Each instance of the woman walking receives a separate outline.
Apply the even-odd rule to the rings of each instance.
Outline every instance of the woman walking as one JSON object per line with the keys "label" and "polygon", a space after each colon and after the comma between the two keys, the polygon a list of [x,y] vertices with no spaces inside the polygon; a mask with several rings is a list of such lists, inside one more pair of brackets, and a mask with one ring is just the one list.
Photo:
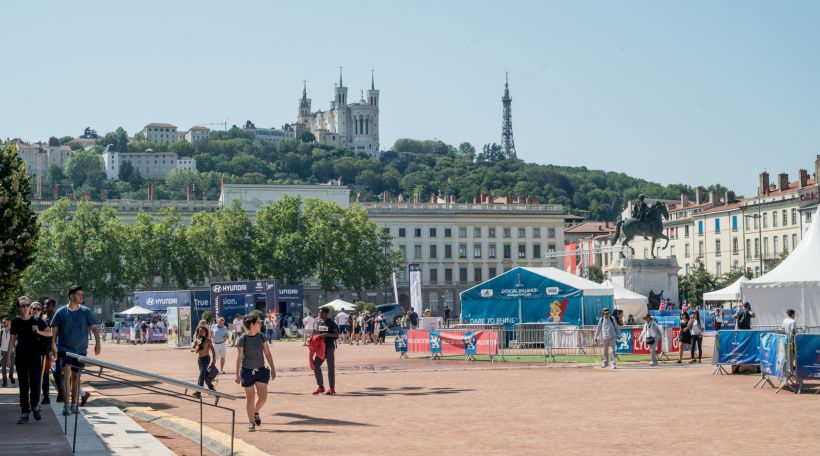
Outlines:
{"label": "woman walking", "polygon": [[[215,348],[210,336],[210,332],[206,321],[202,320],[196,330],[196,338],[191,347],[191,352],[197,352],[198,358],[199,375],[197,385],[202,386],[207,385],[209,390],[215,390],[212,382],[208,374],[209,369],[215,366],[216,357]],[[197,391],[193,394],[196,398],[201,396],[200,392]]]}
{"label": "woman walking", "polygon": [[[22,413],[18,424],[25,424],[29,422],[29,414],[33,413],[36,422],[42,419],[40,409],[40,393],[42,377],[42,361],[43,351],[41,342],[37,336],[52,337],[52,332],[43,319],[32,317],[28,297],[20,297],[17,301],[17,308],[19,315],[11,323],[9,346],[14,347],[16,341],[16,353],[15,364],[17,369],[19,384],[19,396]],[[39,302],[35,302],[32,306],[41,307]]]}
{"label": "woman walking", "polygon": [[685,348],[685,345],[691,345],[691,334],[688,328],[689,316],[687,312],[681,312],[680,317],[680,331],[678,339],[679,345],[679,358],[677,362],[678,364],[682,364],[682,359]]}
{"label": "woman walking", "polygon": [[[692,315],[688,323],[687,328],[691,335],[691,358],[690,363],[701,363],[702,353],[702,341],[704,329],[703,325],[701,321],[699,312],[695,311]],[[698,356],[696,361],[695,357],[695,353],[697,347]]]}
{"label": "woman walking", "polygon": [[[236,344],[238,351],[235,382],[239,384],[244,388],[246,396],[246,410],[249,422],[248,431],[253,433],[261,422],[259,414],[267,399],[267,385],[271,379],[276,379],[276,372],[269,346],[265,341],[265,337],[261,330],[262,323],[256,315],[246,316],[243,322],[245,332],[237,339]],[[265,367],[265,358],[271,368]]]}

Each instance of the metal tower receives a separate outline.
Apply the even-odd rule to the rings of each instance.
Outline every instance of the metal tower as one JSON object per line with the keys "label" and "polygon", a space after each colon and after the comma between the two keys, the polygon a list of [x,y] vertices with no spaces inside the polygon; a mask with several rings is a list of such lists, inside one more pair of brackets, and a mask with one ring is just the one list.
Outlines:
{"label": "metal tower", "polygon": [[503,107],[502,136],[502,146],[505,159],[517,158],[513,137],[511,114],[511,102],[512,100],[509,93],[508,78],[508,74],[505,72],[505,86],[504,95],[502,99]]}

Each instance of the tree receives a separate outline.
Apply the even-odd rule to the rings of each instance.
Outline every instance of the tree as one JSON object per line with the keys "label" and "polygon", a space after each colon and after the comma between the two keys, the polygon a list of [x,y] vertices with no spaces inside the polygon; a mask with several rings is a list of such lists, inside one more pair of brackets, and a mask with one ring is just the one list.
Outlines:
{"label": "tree", "polygon": [[69,156],[65,163],[64,167],[66,176],[71,180],[74,187],[80,187],[84,185],[88,185],[94,188],[98,188],[101,183],[105,178],[98,155],[90,151],[80,151]]}
{"label": "tree", "polygon": [[317,140],[316,139],[315,135],[309,131],[303,131],[299,136],[299,140],[304,143],[313,143]]}
{"label": "tree", "polygon": [[71,136],[62,136],[64,137],[60,137],[58,141],[60,145],[65,145],[74,140],[75,139]]}
{"label": "tree", "polygon": [[322,289],[327,292],[339,290],[341,281],[341,269],[338,256],[340,252],[341,232],[341,220],[344,210],[337,204],[317,199],[309,198],[305,200],[304,213],[307,230],[306,238],[307,242],[306,249],[313,254],[312,269],[312,275],[318,279]]}
{"label": "tree", "polygon": [[53,136],[49,138],[48,143],[49,147],[58,147],[61,145],[60,140],[56,137]]}
{"label": "tree", "polygon": [[776,267],[784,260],[790,255],[785,251],[772,258],[764,260],[764,262],[767,272],[773,269]]}
{"label": "tree", "polygon": [[714,276],[707,271],[703,263],[699,260],[697,260],[690,274],[680,277],[679,275],[679,296],[685,294],[687,300],[690,306],[698,306],[703,304],[703,294],[715,290],[717,282]]}
{"label": "tree", "polygon": [[313,258],[314,251],[307,248],[307,233],[308,229],[305,216],[302,210],[302,201],[300,197],[287,196],[273,203],[261,207],[257,213],[256,221],[253,232],[253,250],[258,268],[259,277],[277,278],[287,283],[301,283],[311,274],[313,267]]}
{"label": "tree", "polygon": [[253,243],[253,226],[246,211],[242,208],[238,201],[234,200],[229,207],[212,213],[201,212],[194,215],[188,232],[191,245],[192,257],[190,261],[194,262],[196,271],[206,280],[211,281],[249,279],[255,277],[256,265],[251,251]]}
{"label": "tree", "polygon": [[153,287],[156,278],[160,279],[162,288],[170,288],[172,284],[180,288],[186,288],[189,282],[196,281],[198,275],[197,264],[189,260],[192,249],[187,233],[187,227],[181,223],[179,216],[174,208],[164,208],[161,213],[161,219],[155,224],[152,215],[139,211],[134,225],[128,228],[125,245],[126,269],[127,282],[132,287],[139,284],[147,288]]}
{"label": "tree", "polygon": [[96,130],[89,128],[91,127],[85,127],[83,135],[80,136],[80,138],[89,139],[97,139],[98,137]]}
{"label": "tree", "polygon": [[493,163],[504,160],[503,152],[501,146],[495,143],[490,144],[485,144],[482,148],[482,152],[477,155],[476,160],[478,162]]}
{"label": "tree", "polygon": [[48,181],[51,185],[58,184],[64,179],[65,179],[65,175],[62,168],[55,163],[51,163],[48,167],[47,171]]}
{"label": "tree", "polygon": [[0,209],[0,269],[0,315],[9,315],[14,294],[19,291],[22,272],[34,261],[39,230],[35,213],[29,199],[30,179],[25,170],[21,159],[12,143],[0,143]]}
{"label": "tree", "polygon": [[748,279],[752,279],[754,277],[753,272],[750,268],[746,268],[745,271],[741,269],[733,269],[725,273],[717,280],[716,285],[716,289],[724,288],[732,284],[736,281],[742,276],[744,276]]}
{"label": "tree", "polygon": [[604,273],[599,266],[595,265],[590,265],[586,271],[587,279],[593,281],[597,283],[603,283],[606,279]]}

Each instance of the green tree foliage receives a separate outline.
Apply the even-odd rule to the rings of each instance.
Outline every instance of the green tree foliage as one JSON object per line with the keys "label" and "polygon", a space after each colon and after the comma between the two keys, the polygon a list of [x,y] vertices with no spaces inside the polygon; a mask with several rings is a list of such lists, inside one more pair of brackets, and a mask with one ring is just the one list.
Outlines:
{"label": "green tree foliage", "polygon": [[[152,216],[143,212],[138,213],[134,225],[128,227],[124,246],[126,259],[125,266],[126,283],[132,288],[138,285],[149,289],[154,287],[169,288],[173,285],[180,288],[187,288],[188,284],[197,281],[202,275],[196,262],[191,261],[189,256],[192,251],[191,241],[188,235],[188,228],[182,224],[174,208],[164,208],[160,215],[160,220],[155,223]],[[155,279],[159,279],[160,283],[156,284]]]}
{"label": "green tree foliage", "polygon": [[71,136],[64,136],[59,138],[59,144],[61,145],[65,145],[74,140],[75,139]]}
{"label": "green tree foliage", "polygon": [[271,204],[263,206],[257,213],[256,223],[253,230],[254,246],[254,251],[260,277],[274,277],[289,283],[301,283],[311,274],[314,261],[313,252],[307,248],[308,240],[308,230],[307,221],[302,206],[302,201],[300,197],[288,196]]}
{"label": "green tree foliage", "polygon": [[603,283],[606,279],[604,273],[599,266],[595,265],[591,265],[586,269],[586,273],[587,279],[593,281],[597,283]]}
{"label": "green tree foliage", "polygon": [[754,277],[753,272],[750,267],[745,270],[739,269],[733,269],[725,273],[717,279],[716,285],[716,289],[721,289],[726,287],[732,284],[736,281],[742,276],[744,276],[748,279],[752,279]]}
{"label": "green tree foliage", "polygon": [[784,260],[789,256],[789,252],[782,252],[775,257],[764,260],[764,263],[768,272],[776,267]]}
{"label": "green tree foliage", "polygon": [[85,186],[95,189],[99,189],[105,177],[102,167],[101,162],[96,153],[89,151],[81,151],[73,153],[66,161],[64,168],[65,175],[71,180],[77,194],[80,193],[76,190]]}
{"label": "green tree foliage", "polygon": [[362,301],[363,300],[357,300],[354,304],[356,312],[361,313],[363,312],[373,314],[376,312],[377,307],[375,303]]}
{"label": "green tree foliage", "polygon": [[689,274],[684,276],[679,276],[679,296],[684,293],[689,304],[693,306],[703,305],[703,294],[717,289],[717,280],[712,274],[708,272],[702,262],[698,260]]}
{"label": "green tree foliage", "polygon": [[20,281],[23,271],[34,261],[39,229],[35,213],[28,197],[30,186],[30,179],[26,172],[24,163],[20,158],[14,145],[8,142],[0,144],[0,315],[9,315],[14,296],[20,290]]}
{"label": "green tree foliage", "polygon": [[251,250],[253,243],[253,228],[247,213],[240,205],[238,201],[234,201],[229,207],[212,213],[201,212],[194,215],[189,231],[192,252],[190,260],[196,264],[196,270],[201,271],[201,275],[209,281],[250,279],[255,277],[256,266],[253,262],[254,257]]}

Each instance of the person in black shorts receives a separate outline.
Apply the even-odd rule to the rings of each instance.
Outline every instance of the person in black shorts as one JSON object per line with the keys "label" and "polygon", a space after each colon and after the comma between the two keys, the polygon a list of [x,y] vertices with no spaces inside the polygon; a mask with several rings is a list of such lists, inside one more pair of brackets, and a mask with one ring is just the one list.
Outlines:
{"label": "person in black shorts", "polygon": [[19,383],[19,396],[22,413],[18,424],[25,424],[29,422],[29,414],[33,412],[34,418],[38,422],[42,419],[40,409],[40,392],[42,377],[42,360],[44,353],[42,342],[38,337],[50,337],[53,333],[42,318],[32,316],[30,307],[43,308],[39,302],[29,303],[29,299],[24,296],[17,300],[18,317],[11,322],[10,337],[9,345],[13,347],[16,342],[16,355],[15,362],[17,370]]}
{"label": "person in black shorts", "polygon": [[[328,395],[335,395],[335,356],[336,340],[339,336],[338,326],[329,316],[328,308],[321,308],[317,322],[317,327],[316,334],[321,338],[325,345],[325,360],[327,360],[329,388],[326,393]],[[317,395],[325,392],[322,370],[321,367],[323,360],[314,356],[314,371],[317,387],[313,394]]]}
{"label": "person in black shorts", "polygon": [[[269,346],[266,342],[266,338],[262,330],[262,322],[258,316],[252,315],[244,318],[243,323],[245,331],[237,340],[235,345],[238,351],[235,382],[239,384],[244,388],[246,396],[246,410],[249,421],[248,431],[253,433],[261,422],[259,414],[267,399],[267,386],[270,380],[276,378],[276,372]],[[265,358],[271,368],[265,367]]]}

